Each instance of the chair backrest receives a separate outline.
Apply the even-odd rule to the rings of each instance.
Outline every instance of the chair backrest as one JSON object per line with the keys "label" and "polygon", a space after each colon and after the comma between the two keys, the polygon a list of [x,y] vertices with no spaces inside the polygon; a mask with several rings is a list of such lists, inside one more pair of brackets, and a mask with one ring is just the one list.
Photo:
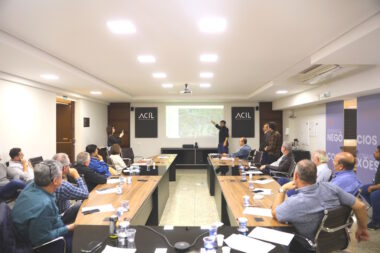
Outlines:
{"label": "chair backrest", "polygon": [[43,157],[41,156],[38,157],[30,158],[29,161],[31,164],[33,168],[39,163],[43,161]]}
{"label": "chair backrest", "polygon": [[263,153],[262,151],[256,151],[253,161],[254,164],[260,164],[262,159]]}
{"label": "chair backrest", "polygon": [[288,172],[289,177],[293,177],[294,171],[295,171],[296,163],[294,159],[292,159]]}
{"label": "chair backrest", "polygon": [[255,155],[256,151],[256,149],[252,149],[254,150],[251,150],[249,156],[248,157],[248,161],[252,161]]}
{"label": "chair backrest", "polygon": [[314,240],[317,247],[317,252],[329,252],[339,250],[343,250],[347,248],[350,240],[348,229],[350,225],[349,219],[351,214],[351,208],[346,206],[341,206],[331,209],[325,210],[321,223],[318,229]]}
{"label": "chair backrest", "polygon": [[121,151],[121,157],[123,158],[127,158],[131,159],[132,163],[134,160],[134,153],[132,148],[122,148]]}

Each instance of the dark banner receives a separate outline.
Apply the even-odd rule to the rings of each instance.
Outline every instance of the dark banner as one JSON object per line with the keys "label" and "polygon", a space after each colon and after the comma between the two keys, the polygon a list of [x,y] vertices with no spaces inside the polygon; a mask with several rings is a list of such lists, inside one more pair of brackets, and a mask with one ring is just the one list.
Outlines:
{"label": "dark banner", "polygon": [[254,107],[232,107],[232,137],[255,137],[255,122],[254,117],[255,117],[254,113],[255,113]]}
{"label": "dark banner", "polygon": [[157,117],[158,113],[157,107],[141,107],[139,108],[135,108],[135,138],[157,138],[158,136],[158,128],[157,123],[158,125]]}
{"label": "dark banner", "polygon": [[338,101],[334,102],[326,103],[326,150],[329,160],[328,164],[330,169],[334,169],[333,161],[336,154],[341,152],[341,148],[344,143],[344,136],[343,132],[344,126],[344,106],[343,101]]}

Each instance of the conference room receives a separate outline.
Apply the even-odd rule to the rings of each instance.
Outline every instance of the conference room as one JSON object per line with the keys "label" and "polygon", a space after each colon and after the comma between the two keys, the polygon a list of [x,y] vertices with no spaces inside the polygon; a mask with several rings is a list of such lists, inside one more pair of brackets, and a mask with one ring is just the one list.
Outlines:
{"label": "conference room", "polygon": [[0,252],[130,253],[201,252],[213,253],[254,252],[339,252],[360,253],[380,252],[380,41],[380,0],[296,0],[280,1],[176,0],[52,1],[0,0]]}

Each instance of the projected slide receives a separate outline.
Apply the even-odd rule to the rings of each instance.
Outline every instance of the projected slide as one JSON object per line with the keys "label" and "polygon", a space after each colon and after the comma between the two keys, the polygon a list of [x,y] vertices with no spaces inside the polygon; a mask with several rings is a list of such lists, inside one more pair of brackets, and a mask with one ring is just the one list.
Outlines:
{"label": "projected slide", "polygon": [[209,137],[217,137],[218,132],[216,128],[210,123],[210,119],[218,122],[224,118],[224,105],[171,105],[166,107],[166,136],[169,138],[186,138]]}

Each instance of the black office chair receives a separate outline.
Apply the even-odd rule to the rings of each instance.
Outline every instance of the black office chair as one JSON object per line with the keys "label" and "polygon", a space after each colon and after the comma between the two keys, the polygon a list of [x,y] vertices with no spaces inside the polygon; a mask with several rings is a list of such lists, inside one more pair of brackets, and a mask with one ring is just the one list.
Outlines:
{"label": "black office chair", "polygon": [[256,151],[252,162],[256,167],[259,167],[261,164],[263,153],[262,151]]}
{"label": "black office chair", "polygon": [[276,171],[274,170],[270,170],[270,175],[275,179],[282,178],[280,177],[285,177],[291,179],[293,176],[296,165],[296,162],[293,160],[292,160],[288,170],[287,172]]}
{"label": "black office chair", "polygon": [[135,155],[132,148],[122,148],[121,151],[121,156],[126,164],[130,164],[135,162],[135,158],[144,158],[141,156],[135,156]]}
{"label": "black office chair", "polygon": [[31,164],[33,168],[39,163],[43,161],[43,157],[41,156],[38,157],[30,158],[29,161]]}
{"label": "black office chair", "polygon": [[32,252],[45,253],[53,252],[58,253],[66,253],[66,242],[63,237],[59,237],[55,239],[41,245],[32,248],[29,242],[26,242],[22,237],[18,235],[12,222],[10,217],[11,211],[7,204],[1,201],[0,206],[0,246],[1,252],[9,252],[28,253]]}
{"label": "black office chair", "polygon": [[251,150],[247,160],[249,161],[253,161],[254,155],[255,157],[256,149],[252,149],[254,150]]}
{"label": "black office chair", "polygon": [[346,249],[348,247],[350,240],[349,232],[348,230],[350,225],[353,225],[350,221],[351,212],[351,208],[347,206],[338,206],[340,207],[325,210],[322,220],[314,238],[314,242],[309,239],[304,237],[300,235],[296,235],[292,242],[290,246],[290,252],[313,252],[322,253],[329,252]]}
{"label": "black office chair", "polygon": [[107,162],[107,160],[109,156],[108,148],[106,147],[102,147],[104,148],[100,148],[98,149],[98,153],[101,157],[102,155],[103,161]]}

